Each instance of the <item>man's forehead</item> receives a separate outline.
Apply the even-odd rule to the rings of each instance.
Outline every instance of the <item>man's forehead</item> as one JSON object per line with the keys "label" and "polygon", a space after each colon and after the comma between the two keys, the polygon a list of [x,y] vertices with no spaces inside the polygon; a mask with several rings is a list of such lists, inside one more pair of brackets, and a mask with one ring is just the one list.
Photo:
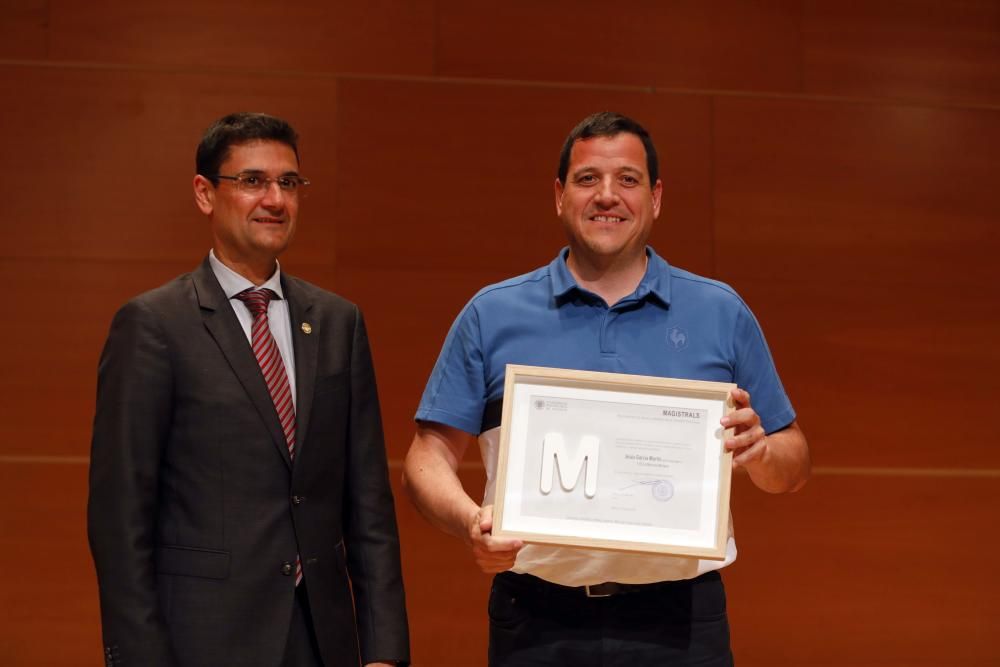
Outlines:
{"label": "man's forehead", "polygon": [[640,138],[633,134],[624,132],[614,135],[589,137],[575,141],[570,151],[570,171],[576,171],[601,166],[606,167],[610,164],[614,169],[638,171],[646,175],[647,169],[645,148]]}
{"label": "man's forehead", "polygon": [[253,140],[230,146],[223,164],[233,166],[239,165],[244,171],[264,171],[278,169],[282,169],[286,171],[295,171],[298,166],[297,156],[291,146],[280,141],[268,140]]}

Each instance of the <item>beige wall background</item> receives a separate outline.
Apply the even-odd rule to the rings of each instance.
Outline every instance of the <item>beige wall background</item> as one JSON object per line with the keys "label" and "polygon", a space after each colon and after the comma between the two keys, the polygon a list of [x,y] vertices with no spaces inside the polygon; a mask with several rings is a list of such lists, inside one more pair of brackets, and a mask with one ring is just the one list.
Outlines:
{"label": "beige wall background", "polygon": [[[1000,497],[1000,457],[993,426],[1000,361],[1000,290],[995,279],[1000,238],[1000,2],[993,0],[734,0],[612,3],[587,0],[487,4],[442,0],[256,2],[0,0],[0,120],[2,124],[0,281],[6,294],[0,338],[0,665],[97,666],[101,658],[96,586],[85,537],[86,476],[97,358],[113,312],[126,299],[194,267],[208,249],[208,233],[190,198],[194,148],[206,124],[232,110],[261,110],[289,118],[301,133],[302,170],[314,181],[296,244],[283,261],[287,269],[361,304],[372,336],[394,480],[412,434],[412,414],[451,319],[479,286],[547,263],[563,243],[550,194],[561,140],[583,115],[605,108],[635,116],[652,131],[662,156],[666,204],[651,242],[673,264],[726,281],[740,291],[759,318],[814,452],[815,478],[795,496],[769,497],[737,477],[732,502],[742,555],[726,573],[736,658],[743,667],[983,665],[999,664],[995,513]],[[413,511],[396,486],[416,666],[485,664],[487,577],[478,572],[461,544],[434,531]],[[473,497],[481,493],[483,473],[474,451],[461,472]]]}

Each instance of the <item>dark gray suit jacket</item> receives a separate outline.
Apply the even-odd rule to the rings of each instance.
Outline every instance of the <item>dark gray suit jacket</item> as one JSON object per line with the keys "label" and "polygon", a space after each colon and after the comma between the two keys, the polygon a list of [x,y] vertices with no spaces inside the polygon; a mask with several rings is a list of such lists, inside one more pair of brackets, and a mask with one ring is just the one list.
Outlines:
{"label": "dark gray suit jacket", "polygon": [[197,270],[130,301],[116,314],[100,361],[97,404],[92,445],[88,530],[99,583],[106,660],[111,664],[184,667],[232,665],[275,666],[281,661],[292,612],[295,556],[300,553],[320,650],[327,667],[381,660],[408,662],[408,638],[395,518],[374,376],[363,318],[353,303],[288,275],[281,279],[291,318],[297,389],[297,446],[293,467],[272,400],[243,330],[206,260]]}

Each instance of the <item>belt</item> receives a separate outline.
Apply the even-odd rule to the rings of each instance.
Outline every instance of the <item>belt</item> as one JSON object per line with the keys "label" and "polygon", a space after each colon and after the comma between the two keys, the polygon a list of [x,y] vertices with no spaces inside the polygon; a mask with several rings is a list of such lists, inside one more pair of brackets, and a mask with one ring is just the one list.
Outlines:
{"label": "belt", "polygon": [[646,591],[659,587],[665,582],[659,582],[647,584],[629,584],[614,582],[604,582],[604,583],[593,585],[587,585],[580,587],[583,591],[586,597],[593,598],[609,597],[615,595]]}
{"label": "belt", "polygon": [[497,576],[497,579],[519,588],[526,588],[548,595],[558,595],[577,598],[603,598],[626,594],[644,592],[671,587],[682,587],[690,585],[694,580],[665,581],[642,584],[633,584],[613,582],[606,582],[598,584],[572,587],[553,583],[528,574],[518,574],[510,572],[504,572]]}

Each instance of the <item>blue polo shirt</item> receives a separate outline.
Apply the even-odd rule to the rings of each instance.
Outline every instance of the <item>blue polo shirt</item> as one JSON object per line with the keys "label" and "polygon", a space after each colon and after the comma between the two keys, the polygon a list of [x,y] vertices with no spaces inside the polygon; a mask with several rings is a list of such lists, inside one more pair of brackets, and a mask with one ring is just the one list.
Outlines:
{"label": "blue polo shirt", "polygon": [[752,404],[768,434],[791,424],[796,415],[783,388],[759,324],[743,300],[728,285],[672,267],[647,246],[648,268],[635,292],[609,307],[601,297],[578,286],[566,264],[569,249],[565,247],[549,265],[480,290],[464,308],[451,328],[420,402],[415,419],[442,423],[478,435],[499,425],[507,363],[713,381],[733,382],[750,392]]}

